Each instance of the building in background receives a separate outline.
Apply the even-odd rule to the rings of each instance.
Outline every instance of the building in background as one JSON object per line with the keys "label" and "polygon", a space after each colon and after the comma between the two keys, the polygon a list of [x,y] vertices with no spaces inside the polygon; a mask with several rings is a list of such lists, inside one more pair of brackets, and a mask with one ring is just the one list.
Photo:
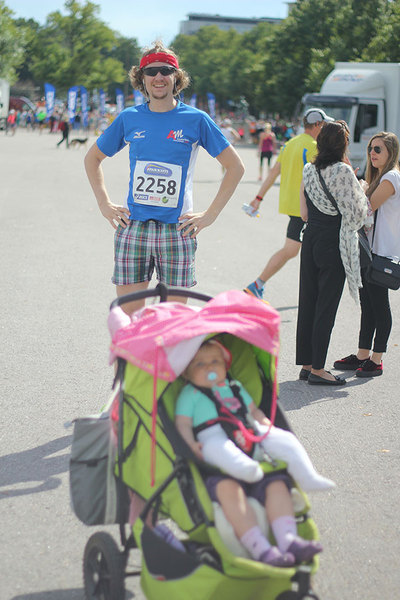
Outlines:
{"label": "building in background", "polygon": [[271,18],[267,17],[255,18],[233,17],[207,14],[193,13],[189,13],[187,16],[187,20],[181,21],[179,33],[181,34],[188,35],[195,34],[200,28],[213,25],[222,30],[227,31],[232,28],[241,34],[249,31],[260,23],[264,23],[277,24],[281,23],[283,19],[277,18]]}

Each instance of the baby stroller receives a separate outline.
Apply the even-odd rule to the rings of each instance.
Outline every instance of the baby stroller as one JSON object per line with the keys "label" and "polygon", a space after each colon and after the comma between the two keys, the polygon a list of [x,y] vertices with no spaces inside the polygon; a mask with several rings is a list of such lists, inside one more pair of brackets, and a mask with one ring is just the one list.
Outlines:
{"label": "baby stroller", "polygon": [[[215,337],[229,349],[233,358],[229,374],[243,383],[255,402],[278,427],[290,430],[286,417],[276,401],[276,370],[279,347],[279,314],[272,307],[240,291],[228,291],[213,298],[186,290],[169,290],[160,283],[156,288],[121,297],[112,303],[110,315],[115,315],[124,302],[159,296],[160,302],[134,313],[129,323],[112,334],[111,354],[118,362],[111,413],[117,424],[116,459],[107,441],[105,455],[95,460],[71,449],[71,488],[72,504],[78,516],[88,524],[119,523],[122,552],[108,533],[100,531],[93,534],[86,545],[83,564],[86,599],[121,600],[125,595],[125,577],[140,574],[143,592],[148,600],[188,600],[220,600],[235,598],[242,600],[319,600],[311,588],[311,575],[319,568],[317,555],[308,564],[287,568],[279,568],[254,561],[242,550],[218,506],[213,506],[203,480],[205,465],[199,461],[177,431],[174,422],[175,402],[184,384],[181,374],[206,338]],[[90,481],[90,469],[111,455],[114,475],[103,488],[104,495],[117,497],[117,505],[108,520],[104,513],[82,518],[74,500],[76,489]],[[294,483],[292,493],[299,536],[312,540],[318,538],[317,528],[308,514],[310,507],[306,496]],[[183,552],[155,533],[154,524],[165,518],[171,519],[183,534]],[[127,536],[128,510],[128,490],[141,499],[143,507]],[[139,548],[142,556],[141,570],[130,574],[127,570],[128,555],[132,548]],[[202,301],[202,307],[167,302],[169,293]],[[87,470],[73,483],[72,470],[74,465]],[[265,469],[282,470],[286,464],[273,460]],[[110,431],[110,422],[105,417],[103,431]],[[100,498],[92,506],[103,505]],[[103,415],[110,415],[108,406]]]}

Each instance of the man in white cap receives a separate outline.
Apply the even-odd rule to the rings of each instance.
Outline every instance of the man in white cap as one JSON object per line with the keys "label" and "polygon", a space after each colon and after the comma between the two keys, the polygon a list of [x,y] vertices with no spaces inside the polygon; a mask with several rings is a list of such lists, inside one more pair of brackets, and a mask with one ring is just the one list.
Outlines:
{"label": "man in white cap", "polygon": [[301,235],[304,223],[300,216],[300,190],[303,168],[305,164],[313,159],[317,151],[316,140],[325,122],[331,122],[335,120],[330,117],[320,108],[309,108],[303,117],[304,132],[288,141],[282,148],[275,164],[270,170],[257,195],[250,204],[256,212],[259,208],[264,196],[272,186],[279,175],[281,175],[279,202],[279,212],[289,216],[289,222],[284,246],[273,255],[258,278],[246,287],[245,291],[261,299],[264,292],[264,284],[291,259],[296,257],[301,247]]}

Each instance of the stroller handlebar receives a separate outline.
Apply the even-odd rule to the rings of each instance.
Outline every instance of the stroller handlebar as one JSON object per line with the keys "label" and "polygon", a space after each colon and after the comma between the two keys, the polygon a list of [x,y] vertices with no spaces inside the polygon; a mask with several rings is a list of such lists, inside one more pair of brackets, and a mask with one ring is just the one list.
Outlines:
{"label": "stroller handlebar", "polygon": [[141,300],[152,297],[159,297],[161,302],[166,302],[169,295],[199,300],[205,302],[207,302],[213,298],[208,295],[182,288],[169,288],[164,284],[160,283],[154,288],[130,293],[117,298],[110,304],[110,311],[115,307],[129,302]]}

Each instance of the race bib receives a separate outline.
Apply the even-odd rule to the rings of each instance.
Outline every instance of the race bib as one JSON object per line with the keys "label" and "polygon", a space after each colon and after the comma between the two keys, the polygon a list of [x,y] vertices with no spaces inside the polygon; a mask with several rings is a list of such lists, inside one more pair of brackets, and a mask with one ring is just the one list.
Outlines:
{"label": "race bib", "polygon": [[176,208],[178,204],[182,175],[182,166],[173,164],[160,162],[141,161],[137,161],[135,166],[133,186],[133,197],[135,203],[152,206],[171,208]]}

